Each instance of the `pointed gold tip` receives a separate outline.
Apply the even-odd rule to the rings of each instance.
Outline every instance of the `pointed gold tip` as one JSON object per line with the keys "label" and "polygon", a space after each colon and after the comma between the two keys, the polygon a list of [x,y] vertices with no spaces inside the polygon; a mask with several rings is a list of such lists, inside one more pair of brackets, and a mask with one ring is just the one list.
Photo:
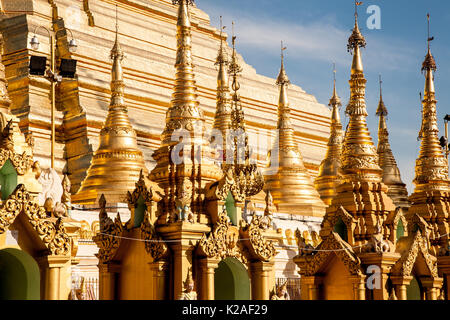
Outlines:
{"label": "pointed gold tip", "polygon": [[[335,67],[333,71],[334,75],[333,88],[333,93],[331,98],[329,102],[329,106],[332,107],[336,106],[338,107],[342,105],[340,98],[337,93],[336,84],[336,72]],[[333,113],[332,118],[335,118],[334,111],[333,109]],[[337,117],[339,114],[338,112]]]}
{"label": "pointed gold tip", "polygon": [[363,73],[363,66],[360,48],[359,46],[355,46],[354,51],[352,65],[351,70],[352,74]]}
{"label": "pointed gold tip", "polygon": [[388,112],[383,100],[382,95],[382,85],[381,74],[379,79],[380,85],[380,94],[379,103],[376,111],[376,115],[379,116],[387,116],[388,114]]}
{"label": "pointed gold tip", "polygon": [[286,73],[284,65],[284,57],[282,53],[281,66],[279,74],[277,78],[276,84],[281,86],[284,85],[290,84],[290,81]]}
{"label": "pointed gold tip", "polygon": [[178,15],[177,26],[184,27],[190,27],[191,25],[189,15],[189,11],[188,7],[189,5],[193,5],[194,1],[192,0],[172,0],[173,5],[179,5],[178,11]]}
{"label": "pointed gold tip", "polygon": [[426,78],[424,91],[424,95],[425,97],[430,94],[434,94],[435,92],[434,77],[431,69],[427,69],[426,72]]}

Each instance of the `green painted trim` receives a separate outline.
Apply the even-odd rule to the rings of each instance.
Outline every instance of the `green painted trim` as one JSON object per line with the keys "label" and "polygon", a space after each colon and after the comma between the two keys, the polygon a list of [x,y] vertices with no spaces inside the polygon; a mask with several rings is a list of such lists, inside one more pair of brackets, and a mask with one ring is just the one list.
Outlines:
{"label": "green painted trim", "polygon": [[407,287],[407,300],[421,300],[421,288],[419,280],[415,277],[411,280],[411,281],[409,285]]}
{"label": "green painted trim", "polygon": [[237,225],[237,210],[235,204],[235,200],[231,192],[229,192],[225,201],[225,203],[227,214],[230,219],[231,223],[235,226]]}
{"label": "green painted trim", "polygon": [[134,211],[134,219],[133,224],[134,222],[134,227],[140,227],[144,219],[145,213],[147,209],[147,207],[143,198],[140,196],[137,202],[137,204]]}
{"label": "green painted trim", "polygon": [[10,248],[0,250],[0,300],[40,300],[40,272],[37,262],[28,254],[21,250]]}
{"label": "green painted trim", "polygon": [[396,240],[398,240],[403,237],[404,237],[404,235],[405,231],[404,226],[402,222],[402,220],[399,220],[397,225],[396,236]]}
{"label": "green painted trim", "polygon": [[11,194],[15,189],[17,186],[17,173],[10,160],[8,159],[0,170],[0,178],[1,194],[1,198],[2,200],[6,200]]}
{"label": "green painted trim", "polygon": [[241,262],[234,258],[226,258],[220,262],[218,267],[215,272],[215,279],[214,283],[215,287],[215,300],[250,300],[250,280],[247,269],[245,267]]}
{"label": "green painted trim", "polygon": [[348,232],[347,227],[341,218],[339,218],[339,219],[335,225],[334,228],[334,232],[338,233],[343,240],[347,242],[348,240]]}

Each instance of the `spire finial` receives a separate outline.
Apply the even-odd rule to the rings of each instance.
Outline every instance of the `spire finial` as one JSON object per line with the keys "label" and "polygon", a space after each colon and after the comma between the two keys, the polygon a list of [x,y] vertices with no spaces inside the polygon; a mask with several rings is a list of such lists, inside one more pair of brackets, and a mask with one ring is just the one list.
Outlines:
{"label": "spire finial", "polygon": [[118,24],[118,6],[116,3],[115,7],[116,11],[115,9],[116,13],[116,34],[118,34],[119,27]]}
{"label": "spire finial", "polygon": [[[376,114],[378,116],[387,116],[388,114],[388,112],[383,100],[382,95],[382,83],[383,83],[381,74],[379,74],[379,78],[380,94],[379,104],[377,109]],[[379,121],[384,121],[384,119],[382,119]]]}
{"label": "spire finial", "polygon": [[[239,91],[240,86],[237,80],[238,73],[239,74],[242,70],[242,69],[238,62],[236,48],[236,41],[237,37],[235,35],[234,26],[235,28],[235,23],[236,22],[232,21],[232,42],[233,50],[232,57],[231,61],[229,65],[229,72],[233,77],[233,79],[232,88],[235,93],[235,97],[237,94],[238,89]],[[235,100],[234,98],[232,99]]]}
{"label": "spire finial", "polygon": [[227,29],[226,28],[226,26],[223,26],[222,16],[220,16],[220,45],[217,58],[216,57],[216,61],[215,65],[228,64],[228,59],[226,51],[224,48],[223,43],[224,43],[223,38],[223,30]]}
{"label": "spire finial", "polygon": [[[333,61],[333,94],[329,102],[329,106],[333,108],[338,107],[342,105],[341,101],[337,93],[336,86],[336,75],[337,71],[336,69],[336,65]],[[337,117],[338,115],[338,111],[334,110],[333,109],[333,114],[337,111]],[[334,118],[336,118],[336,115],[333,115],[333,117]]]}
{"label": "spire finial", "polygon": [[194,4],[194,0],[172,0],[172,4],[175,5],[179,4],[183,2],[184,2],[188,5],[192,5]]}
{"label": "spire finial", "polygon": [[111,51],[110,58],[113,60],[111,74],[112,74],[111,83],[112,98],[111,102],[111,106],[124,106],[124,99],[123,101],[124,93],[123,72],[122,65],[122,61],[124,57],[124,54],[121,48],[118,38],[118,32],[119,28],[118,23],[118,7],[116,3],[115,33],[115,40],[114,45]]}
{"label": "spire finial", "polygon": [[336,68],[336,64],[337,63],[333,62],[333,75],[334,85],[336,82],[336,75],[337,71]]}
{"label": "spire finial", "polygon": [[220,16],[220,36],[221,40],[220,45],[221,51],[223,47],[223,30],[227,27],[223,26],[223,23],[222,16]]}
{"label": "spire finial", "polygon": [[232,21],[232,44],[234,52],[235,50],[235,42],[236,38],[235,33],[235,23],[236,22]]}
{"label": "spire finial", "polygon": [[422,71],[426,71],[431,70],[436,71],[436,69],[437,69],[435,60],[432,54],[431,53],[430,44],[434,39],[435,38],[430,36],[430,15],[431,14],[427,13],[427,24],[428,32],[427,43],[428,51],[424,61],[422,65]]}
{"label": "spire finial", "polygon": [[355,26],[357,26],[358,18],[358,6],[362,5],[363,4],[362,0],[361,2],[359,2],[356,0],[355,1]]}
{"label": "spire finial", "polygon": [[430,37],[430,15],[431,14],[427,13],[427,17],[428,31],[427,44],[428,42],[428,50],[430,50],[430,45],[431,41],[435,40],[434,39],[434,37]]}
{"label": "spire finial", "polygon": [[283,47],[283,42],[281,39],[281,62],[283,65],[284,61],[284,51],[288,48],[284,46]]}
{"label": "spire finial", "polygon": [[280,72],[277,78],[276,84],[279,85],[286,85],[290,83],[289,79],[286,73],[284,66],[284,52],[287,48],[287,47],[283,45],[283,41],[281,41],[281,65]]}
{"label": "spire finial", "polygon": [[364,37],[361,33],[358,26],[358,21],[357,19],[358,15],[357,11],[357,7],[363,4],[363,2],[359,2],[355,0],[355,25],[352,34],[349,39],[347,48],[349,52],[352,52],[352,50],[356,50],[358,46],[359,47],[364,47],[366,46],[366,42]]}
{"label": "spire finial", "polygon": [[121,61],[122,60],[124,56],[119,43],[118,38],[119,31],[118,16],[118,6],[116,3],[115,8],[116,6],[115,12],[116,10],[115,25],[115,42],[113,47],[111,51],[111,59],[113,60],[117,58],[117,59]]}
{"label": "spire finial", "polygon": [[379,79],[380,93],[380,100],[382,96],[382,83],[383,83],[381,74],[379,74]]}

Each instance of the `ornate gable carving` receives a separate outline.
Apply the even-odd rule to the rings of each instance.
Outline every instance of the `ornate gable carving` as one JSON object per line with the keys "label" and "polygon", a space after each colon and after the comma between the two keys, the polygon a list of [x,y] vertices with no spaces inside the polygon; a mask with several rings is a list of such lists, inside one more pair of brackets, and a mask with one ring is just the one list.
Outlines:
{"label": "ornate gable carving", "polygon": [[148,254],[150,254],[152,258],[156,261],[160,260],[168,255],[169,251],[168,247],[166,243],[162,242],[163,239],[158,235],[154,227],[150,221],[150,215],[146,210],[143,223],[141,225],[141,238],[147,241],[145,243],[145,248]]}
{"label": "ornate gable carving", "polygon": [[250,244],[249,247],[250,252],[260,260],[264,261],[268,261],[272,259],[277,253],[274,245],[272,241],[267,240],[267,238],[263,235],[263,231],[269,228],[269,224],[267,220],[270,216],[258,216],[254,213],[250,225],[243,221],[242,226],[242,232],[245,238],[250,239],[246,242]]}
{"label": "ornate gable carving", "polygon": [[128,191],[126,200],[129,205],[136,205],[141,195],[145,203],[149,203],[153,201],[158,202],[162,199],[161,189],[158,186],[154,185],[147,186],[143,173],[143,170],[141,170],[139,180],[136,182],[134,191],[132,193]]}
{"label": "ornate gable carving", "polygon": [[332,232],[334,227],[337,223],[339,219],[342,219],[348,230],[350,230],[353,232],[355,226],[357,222],[357,220],[353,218],[354,217],[350,214],[348,212],[343,206],[340,206],[335,212],[331,213],[327,213],[324,218],[321,225],[321,229],[325,231]]}
{"label": "ornate gable carving", "polygon": [[65,255],[69,253],[71,244],[71,239],[67,234],[61,218],[57,219],[55,223],[51,218],[48,218],[45,209],[38,204],[32,197],[26,189],[24,185],[20,183],[6,201],[2,205],[0,208],[0,233],[5,232],[11,224],[12,224],[19,214],[24,213],[27,217],[29,222],[45,245],[48,249],[51,255]]}
{"label": "ornate gable carving", "polygon": [[210,200],[216,200],[225,201],[229,193],[231,192],[235,200],[242,203],[245,199],[245,193],[240,184],[236,183],[233,167],[229,166],[223,177],[217,182],[211,185],[210,189],[208,190],[207,199]]}
{"label": "ornate gable carving", "polygon": [[350,246],[344,241],[341,238],[337,233],[333,232],[319,245],[315,254],[306,257],[306,263],[304,268],[301,268],[301,274],[308,276],[312,276],[318,273],[329,259],[331,254],[334,253],[344,264],[352,275],[363,276],[363,272],[361,268],[361,261],[355,254]]}
{"label": "ornate gable carving", "polygon": [[18,175],[24,175],[28,170],[32,168],[34,162],[32,156],[27,154],[24,151],[23,154],[18,154],[13,151],[14,150],[5,149],[1,148],[3,149],[0,149],[0,168],[2,168],[6,161],[10,160]]}
{"label": "ornate gable carving", "polygon": [[108,216],[106,212],[106,200],[103,194],[102,194],[99,200],[100,210],[99,214],[100,222],[100,231],[93,239],[99,248],[99,251],[96,255],[100,262],[104,263],[108,262],[112,260],[116,254],[119,248],[121,241],[121,237],[123,233],[123,225],[120,218],[119,213],[114,221],[110,218]]}
{"label": "ornate gable carving", "polygon": [[433,278],[438,278],[438,273],[437,264],[434,258],[428,251],[428,246],[427,241],[422,235],[421,231],[417,230],[412,241],[410,242],[410,246],[404,253],[397,263],[394,266],[392,270],[393,274],[398,274],[404,276],[404,277],[411,276],[413,269],[418,257],[419,253],[421,254],[424,260],[428,270],[430,274]]}
{"label": "ornate gable carving", "polygon": [[229,257],[234,257],[240,260],[245,264],[248,262],[247,256],[248,254],[247,250],[242,246],[242,242],[239,241],[239,231],[237,227],[232,226],[229,218],[226,212],[225,206],[223,211],[219,213],[217,221],[213,228],[213,230],[207,237],[204,233],[198,245],[198,254],[212,258],[223,259]]}

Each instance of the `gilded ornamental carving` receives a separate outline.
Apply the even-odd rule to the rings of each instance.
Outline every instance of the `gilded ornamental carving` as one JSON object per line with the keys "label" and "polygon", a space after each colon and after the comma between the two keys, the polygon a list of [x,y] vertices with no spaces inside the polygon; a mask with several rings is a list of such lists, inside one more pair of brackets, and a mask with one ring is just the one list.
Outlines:
{"label": "gilded ornamental carving", "polygon": [[277,253],[273,242],[269,240],[264,236],[263,232],[268,228],[266,220],[267,216],[259,216],[254,213],[250,224],[243,221],[241,227],[242,233],[247,240],[248,238],[249,248],[251,253],[256,256],[259,260],[264,261],[270,261]]}
{"label": "gilded ornamental carving", "polygon": [[100,210],[99,214],[100,220],[100,231],[93,239],[99,248],[99,252],[96,255],[100,262],[105,263],[111,261],[114,257],[118,250],[121,242],[121,237],[124,229],[120,217],[119,213],[114,221],[110,218],[108,216],[106,212],[106,199],[102,194],[99,200]]}
{"label": "gilded ornamental carving", "polygon": [[167,256],[169,251],[167,244],[163,242],[163,239],[159,236],[158,236],[156,231],[150,220],[150,214],[147,212],[145,212],[144,220],[140,227],[141,233],[141,238],[146,241],[145,244],[145,248],[148,254],[150,254],[154,261],[158,261]]}
{"label": "gilded ornamental carving", "polygon": [[38,234],[51,255],[65,255],[69,253],[71,245],[71,241],[65,230],[61,217],[55,221],[47,216],[45,209],[37,203],[35,199],[30,195],[23,184],[20,184],[2,205],[0,208],[0,233],[4,233],[20,213],[24,213],[27,217],[28,221]]}
{"label": "gilded ornamental carving", "polygon": [[212,258],[218,258],[223,259],[227,257],[234,257],[246,263],[247,262],[246,252],[245,248],[243,248],[242,244],[239,240],[239,231],[237,227],[232,226],[224,206],[223,212],[219,213],[217,221],[213,228],[213,230],[207,237],[205,233],[199,242],[198,247],[199,254]]}

